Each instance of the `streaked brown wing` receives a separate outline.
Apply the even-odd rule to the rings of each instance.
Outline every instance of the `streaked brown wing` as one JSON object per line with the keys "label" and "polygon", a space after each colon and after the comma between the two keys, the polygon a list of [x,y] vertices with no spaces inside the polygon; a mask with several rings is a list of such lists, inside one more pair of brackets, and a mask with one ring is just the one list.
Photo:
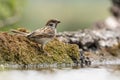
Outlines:
{"label": "streaked brown wing", "polygon": [[49,38],[54,37],[55,33],[56,32],[52,29],[48,27],[46,27],[42,29],[39,29],[35,31],[29,35],[27,36],[30,38],[46,38],[44,37]]}
{"label": "streaked brown wing", "polygon": [[33,38],[51,38],[55,36],[52,34],[40,34],[38,35],[30,37]]}

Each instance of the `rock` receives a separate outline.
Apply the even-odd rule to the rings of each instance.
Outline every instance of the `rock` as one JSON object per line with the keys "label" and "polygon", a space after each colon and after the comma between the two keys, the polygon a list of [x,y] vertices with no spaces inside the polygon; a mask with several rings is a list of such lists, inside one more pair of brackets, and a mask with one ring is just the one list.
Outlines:
{"label": "rock", "polygon": [[120,31],[119,33],[118,28],[116,29],[111,30],[113,29],[109,29],[109,30],[105,28],[106,29],[98,29],[100,30],[93,29],[87,30],[89,29],[73,32],[75,33],[71,32],[64,32],[59,34],[63,34],[56,37],[61,41],[65,42],[66,43],[76,44],[79,45],[80,48],[87,47],[91,46],[92,49],[92,45],[94,47],[100,48],[98,47],[106,47],[104,46],[112,47],[114,45],[118,45],[118,43],[120,40]]}
{"label": "rock", "polygon": [[42,53],[42,50],[40,50],[38,44],[35,43],[27,39],[26,37],[18,35],[13,35],[6,33],[0,33],[0,62],[4,63],[23,64],[32,64],[49,63],[73,63],[76,59],[76,62],[79,58],[79,49],[77,45],[73,44],[66,44],[57,40],[58,39],[55,39],[47,44],[45,48],[52,56],[52,57],[47,56]]}

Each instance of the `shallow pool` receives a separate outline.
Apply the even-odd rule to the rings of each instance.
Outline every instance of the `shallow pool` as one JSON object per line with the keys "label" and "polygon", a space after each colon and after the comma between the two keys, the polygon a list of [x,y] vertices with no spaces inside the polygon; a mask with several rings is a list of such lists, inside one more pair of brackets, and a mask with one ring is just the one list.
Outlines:
{"label": "shallow pool", "polygon": [[112,69],[102,68],[84,68],[82,69],[62,69],[46,70],[39,71],[33,70],[28,70],[24,71],[16,70],[4,71],[0,72],[0,80],[120,80],[120,74],[119,70],[116,71]]}

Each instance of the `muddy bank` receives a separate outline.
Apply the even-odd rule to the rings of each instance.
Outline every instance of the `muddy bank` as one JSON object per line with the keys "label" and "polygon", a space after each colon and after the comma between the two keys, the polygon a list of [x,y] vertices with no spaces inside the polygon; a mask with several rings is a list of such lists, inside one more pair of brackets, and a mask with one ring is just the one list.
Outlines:
{"label": "muddy bank", "polygon": [[2,63],[6,63],[23,64],[32,64],[49,63],[56,63],[54,62],[61,63],[73,63],[74,58],[75,60],[79,59],[79,51],[78,46],[73,44],[74,45],[70,44],[66,44],[57,40],[58,39],[55,39],[49,43],[47,45],[45,48],[50,54],[51,55],[52,55],[51,57],[44,55],[42,51],[39,48],[38,44],[35,43],[22,36],[18,35],[16,35],[5,33],[0,33],[0,62]]}

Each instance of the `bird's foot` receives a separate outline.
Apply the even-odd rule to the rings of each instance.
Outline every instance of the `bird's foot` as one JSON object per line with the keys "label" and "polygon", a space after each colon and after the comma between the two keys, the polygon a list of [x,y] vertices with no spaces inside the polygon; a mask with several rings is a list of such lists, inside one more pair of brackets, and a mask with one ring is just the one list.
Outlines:
{"label": "bird's foot", "polygon": [[48,53],[49,52],[44,52],[44,56],[45,55],[49,57],[51,57],[53,56]]}

